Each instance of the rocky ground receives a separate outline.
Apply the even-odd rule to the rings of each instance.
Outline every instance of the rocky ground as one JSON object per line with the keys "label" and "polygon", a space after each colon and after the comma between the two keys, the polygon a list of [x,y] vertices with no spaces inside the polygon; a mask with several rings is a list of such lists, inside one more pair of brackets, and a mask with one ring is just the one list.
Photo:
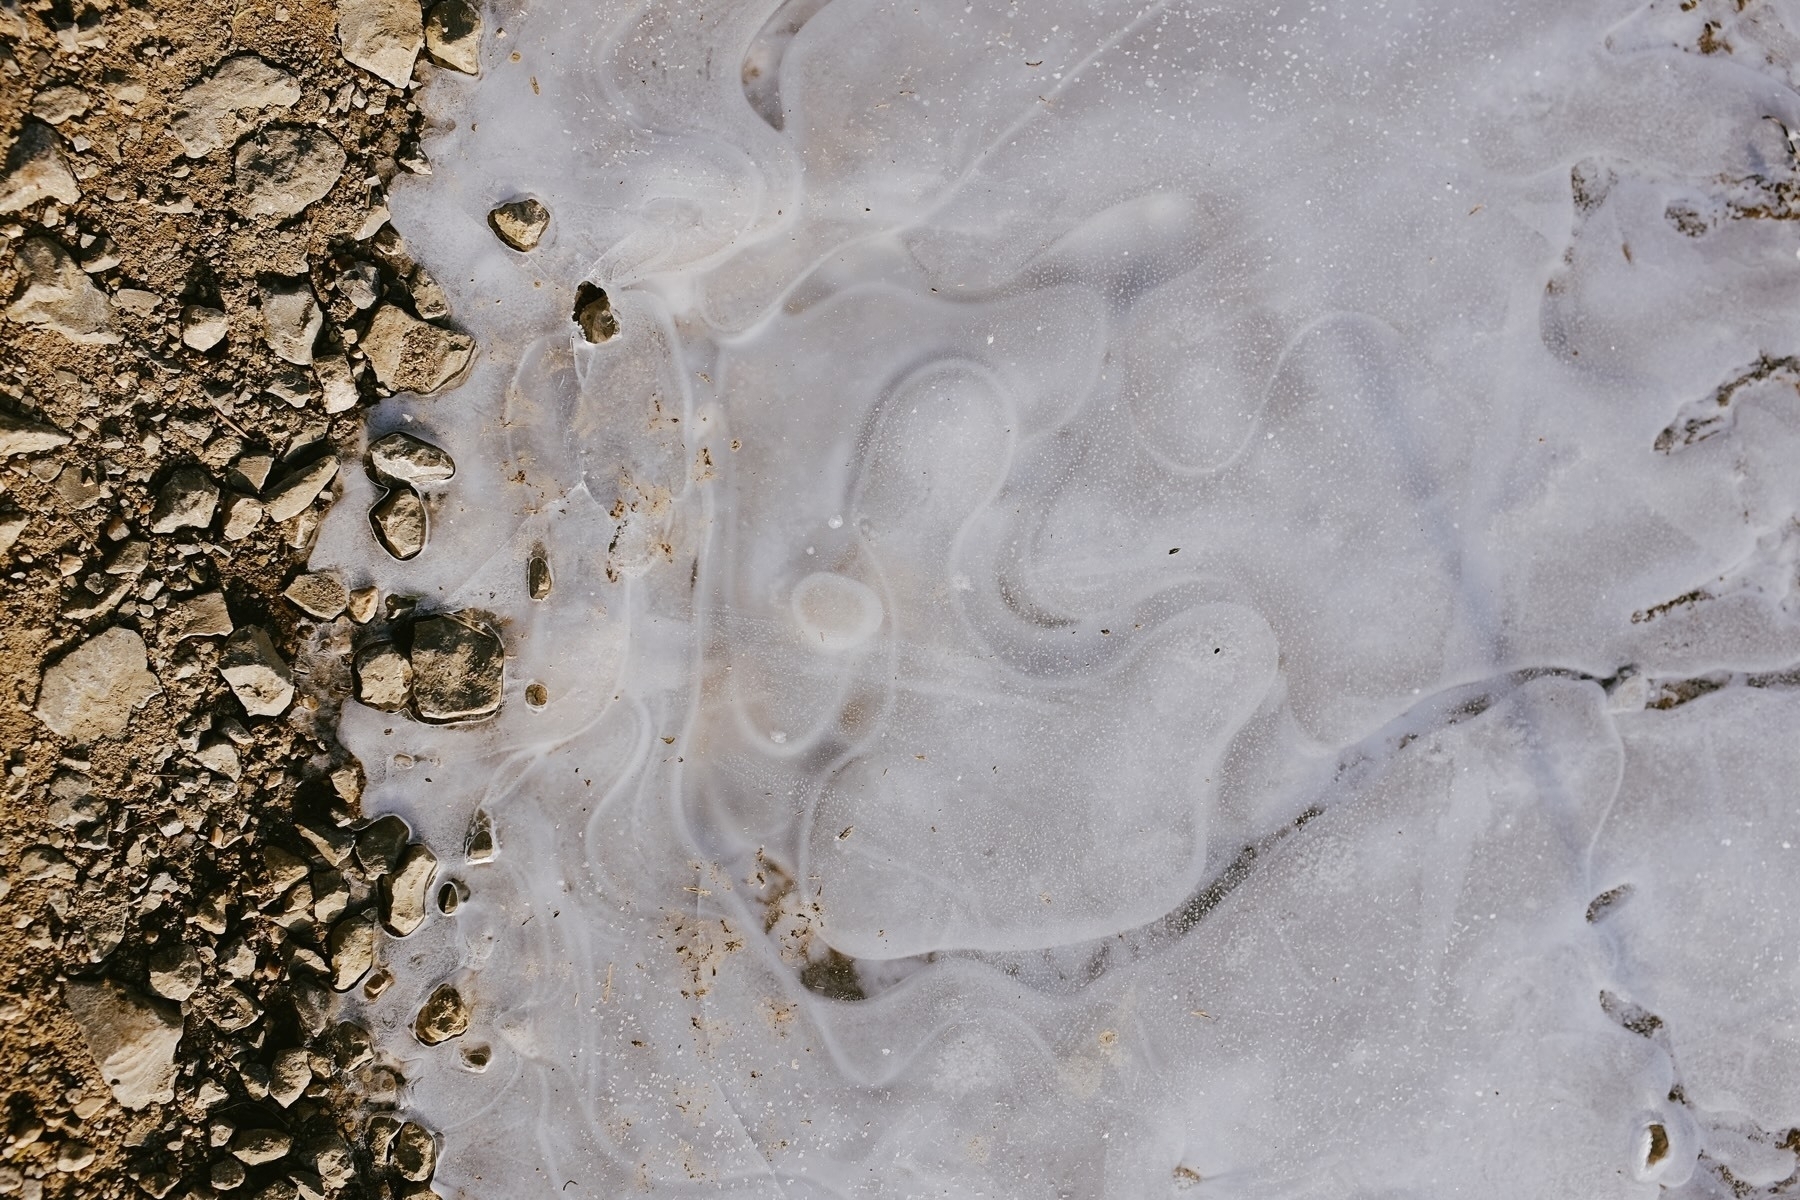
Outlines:
{"label": "rocky ground", "polygon": [[[370,531],[399,559],[424,549],[425,491],[455,472],[443,452],[397,435],[365,447],[362,407],[393,391],[450,388],[473,356],[439,289],[388,223],[383,192],[398,173],[427,173],[412,87],[434,69],[476,70],[480,16],[458,0],[43,0],[0,0],[0,235],[0,663],[9,702],[0,706],[0,1079],[0,1196],[428,1196],[436,1137],[392,1115],[405,1082],[358,1025],[335,1019],[334,994],[382,988],[381,938],[404,935],[456,896],[431,893],[438,858],[393,817],[364,818],[360,766],[335,744],[335,717],[348,696],[436,721],[482,717],[499,705],[501,648],[493,632],[455,613],[414,617],[410,600],[305,563],[340,472],[363,468],[388,487]],[[453,1036],[467,1019],[455,994],[434,997],[416,1027],[422,1041]],[[537,214],[496,214],[495,232],[518,246]]]}

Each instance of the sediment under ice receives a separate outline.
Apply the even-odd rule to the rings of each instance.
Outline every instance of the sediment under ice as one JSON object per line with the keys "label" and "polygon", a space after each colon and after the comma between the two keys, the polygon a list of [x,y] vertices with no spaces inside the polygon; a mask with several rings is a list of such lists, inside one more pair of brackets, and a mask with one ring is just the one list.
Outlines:
{"label": "sediment under ice", "polygon": [[[507,643],[505,706],[494,720],[438,728],[351,705],[345,736],[370,769],[370,797],[446,848],[485,820],[499,848],[490,863],[444,862],[469,899],[388,951],[397,982],[366,1014],[410,1081],[406,1102],[444,1133],[439,1187],[473,1197],[657,1195],[1119,1197],[1703,1197],[1790,1179],[1800,1118],[1799,852],[1800,468],[1800,236],[1794,231],[1797,3],[1221,3],[512,3],[489,9],[482,78],[432,83],[434,175],[392,195],[396,223],[482,349],[460,390],[385,404],[370,435],[406,428],[452,451],[458,477],[431,492],[430,549],[395,567],[371,541],[362,479],[327,520],[318,561],[371,566],[431,608],[489,612]],[[473,1004],[468,1033],[430,1049],[412,1039],[412,1014],[446,980]],[[529,196],[553,214],[538,248],[515,253],[488,229],[489,209]],[[606,288],[620,333],[590,345],[569,318],[580,283]],[[530,599],[526,562],[549,562],[550,595]]]}

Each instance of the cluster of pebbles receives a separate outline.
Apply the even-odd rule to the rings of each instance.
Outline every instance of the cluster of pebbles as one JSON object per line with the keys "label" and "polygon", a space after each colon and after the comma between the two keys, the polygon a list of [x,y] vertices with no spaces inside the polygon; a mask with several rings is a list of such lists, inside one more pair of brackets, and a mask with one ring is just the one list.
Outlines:
{"label": "cluster of pebbles", "polygon": [[[362,814],[362,769],[335,741],[336,713],[349,699],[439,723],[489,716],[502,700],[504,646],[480,613],[425,613],[366,579],[306,566],[320,519],[357,463],[387,490],[370,513],[370,537],[402,561],[426,548],[427,493],[455,475],[449,454],[405,433],[365,442],[362,408],[388,394],[446,392],[466,374],[476,346],[453,322],[444,294],[388,222],[385,191],[399,173],[429,174],[412,89],[433,70],[479,71],[483,31],[479,8],[464,0],[0,0],[0,599],[13,615],[0,631],[10,705],[0,706],[0,1071],[9,1079],[0,1124],[0,1196],[290,1199],[430,1196],[437,1137],[405,1116],[406,1081],[359,1024],[339,1019],[341,995],[378,996],[390,982],[381,949],[467,894],[397,817]],[[463,998],[448,986],[431,995],[413,1026],[424,1046],[447,1041],[469,1025]],[[534,200],[496,209],[493,230],[517,251],[535,247],[550,217]],[[601,292],[577,323],[610,336],[611,313]]]}

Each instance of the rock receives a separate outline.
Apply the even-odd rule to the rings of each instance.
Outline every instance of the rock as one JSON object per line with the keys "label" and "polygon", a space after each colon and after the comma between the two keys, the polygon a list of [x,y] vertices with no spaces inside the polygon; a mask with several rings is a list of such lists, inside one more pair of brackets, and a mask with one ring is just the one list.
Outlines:
{"label": "rock", "polygon": [[328,1190],[334,1191],[344,1188],[355,1176],[355,1162],[351,1149],[340,1135],[328,1131],[313,1138],[306,1145],[302,1153],[304,1158],[318,1174]]}
{"label": "rock", "polygon": [[491,228],[504,243],[516,251],[525,252],[533,250],[539,243],[549,223],[550,213],[544,205],[533,197],[498,206],[490,212],[488,220]]}
{"label": "rock", "polygon": [[[347,613],[356,624],[366,624],[374,617],[379,597],[379,589],[372,585],[352,590],[349,594]],[[0,553],[4,550],[5,546],[0,546]]]}
{"label": "rock", "polygon": [[67,84],[44,89],[33,98],[31,109],[33,115],[53,126],[58,125],[86,113],[92,107],[92,99],[79,88]]}
{"label": "rock", "polygon": [[233,984],[212,993],[202,993],[194,1005],[209,1022],[225,1033],[232,1033],[248,1028],[260,1019],[263,1011],[253,998],[239,985]]}
{"label": "rock", "polygon": [[5,157],[4,174],[0,176],[0,214],[14,213],[47,199],[72,205],[80,199],[80,189],[62,154],[61,139],[50,126],[37,121],[27,121]]}
{"label": "rock", "polygon": [[225,313],[218,309],[202,305],[188,305],[183,308],[181,316],[183,343],[192,349],[203,352],[211,349],[224,339],[228,331],[228,319]]}
{"label": "rock", "polygon": [[308,281],[303,278],[263,280],[260,287],[265,342],[278,357],[297,365],[309,365],[313,360],[313,346],[323,325],[323,315]]}
{"label": "rock", "polygon": [[384,926],[397,937],[404,937],[415,931],[424,922],[429,885],[438,865],[435,855],[423,844],[415,843],[406,848],[392,873],[382,878],[380,889]]}
{"label": "rock", "polygon": [[250,535],[262,519],[264,512],[263,505],[252,497],[238,495],[228,498],[225,504],[225,519],[222,532],[226,541],[238,541]]}
{"label": "rock", "polygon": [[246,1166],[254,1166],[278,1160],[287,1154],[292,1145],[291,1135],[272,1129],[260,1128],[240,1130],[232,1139],[230,1144],[231,1154]]}
{"label": "rock", "polygon": [[55,1163],[56,1169],[64,1173],[74,1173],[82,1170],[91,1165],[98,1158],[94,1148],[86,1142],[72,1139],[64,1142],[59,1146]]}
{"label": "rock", "polygon": [[342,993],[355,986],[373,968],[377,935],[374,912],[366,910],[342,920],[332,927],[327,941],[332,969],[331,987]]}
{"label": "rock", "polygon": [[474,341],[466,334],[421,321],[395,306],[385,305],[377,309],[361,345],[379,381],[394,391],[411,391],[423,394],[434,392],[461,374],[473,357]]}
{"label": "rock", "polygon": [[151,318],[160,304],[160,297],[154,293],[143,289],[131,288],[121,288],[111,296],[115,306],[144,318]]}
{"label": "rock", "polygon": [[166,999],[178,1002],[188,1000],[200,986],[203,976],[202,964],[195,950],[183,943],[166,947],[155,952],[150,958],[148,966],[149,984],[152,991]]}
{"label": "rock", "polygon": [[553,577],[548,558],[540,547],[528,558],[527,573],[528,596],[535,601],[541,601],[548,598],[553,589]]}
{"label": "rock", "polygon": [[265,508],[270,518],[279,522],[288,520],[310,507],[338,471],[338,461],[334,455],[327,455],[291,471],[269,489],[266,497]]}
{"label": "rock", "polygon": [[73,343],[98,345],[115,344],[121,339],[114,328],[112,305],[106,294],[89,279],[63,247],[50,238],[39,236],[26,239],[17,250],[20,285],[5,315],[21,324],[49,329]]}
{"label": "rock", "polygon": [[76,829],[91,825],[103,819],[106,814],[106,806],[89,792],[89,780],[86,775],[62,769],[52,778],[49,788],[51,800],[46,813],[48,821],[60,828]]}
{"label": "rock", "polygon": [[199,158],[222,146],[235,132],[235,113],[244,110],[262,110],[269,107],[290,108],[300,100],[301,88],[295,77],[263,61],[253,54],[241,54],[222,60],[207,78],[183,91],[171,130],[188,158]]}
{"label": "rock", "polygon": [[364,705],[382,711],[397,711],[404,708],[410,700],[413,672],[410,661],[391,643],[379,643],[360,650],[355,659],[357,698]]}
{"label": "rock", "polygon": [[308,877],[309,869],[305,860],[279,846],[267,846],[263,852],[264,873],[273,891],[279,895]]}
{"label": "rock", "polygon": [[397,1172],[405,1179],[416,1182],[423,1182],[431,1177],[435,1164],[435,1144],[431,1133],[421,1125],[410,1121],[403,1124],[394,1139],[390,1150],[391,1160]]}
{"label": "rock", "polygon": [[409,487],[403,485],[392,488],[371,510],[371,522],[380,542],[390,555],[402,561],[410,560],[422,552],[427,542],[427,514],[422,499]]}
{"label": "rock", "polygon": [[112,982],[94,983],[66,983],[65,998],[104,1080],[122,1107],[133,1110],[174,1100],[174,1058],[183,1028],[180,1013]]}
{"label": "rock", "polygon": [[213,591],[196,594],[182,601],[170,605],[164,616],[163,630],[178,641],[198,637],[228,636],[235,629],[224,598],[221,592]]}
{"label": "rock", "polygon": [[415,61],[424,44],[424,33],[420,5],[414,0],[338,0],[337,31],[343,57],[352,64],[368,71],[396,87],[409,87]]}
{"label": "rock", "polygon": [[425,14],[424,27],[425,48],[430,57],[443,66],[470,75],[478,75],[482,22],[479,10],[467,0],[440,0]]}
{"label": "rock", "polygon": [[573,317],[580,328],[585,339],[591,343],[604,343],[616,336],[619,330],[617,320],[605,291],[592,283],[584,282],[578,288]]}
{"label": "rock", "polygon": [[208,769],[232,781],[238,780],[242,773],[241,761],[235,748],[228,740],[212,739],[199,747],[194,754],[195,760]]}
{"label": "rock", "polygon": [[240,145],[235,156],[236,183],[239,191],[238,208],[248,216],[271,216],[281,221],[291,218],[330,192],[341,176],[348,158],[340,144],[326,133],[309,127],[282,124],[269,126]]}
{"label": "rock", "polygon": [[82,644],[44,671],[34,711],[41,721],[60,736],[83,742],[124,733],[133,712],[161,691],[158,681],[147,669],[147,651],[141,636],[128,628],[113,627]]}
{"label": "rock", "polygon": [[355,407],[361,398],[355,376],[346,358],[341,354],[317,357],[313,364],[314,372],[323,394],[323,408],[326,413],[331,414],[347,411]]}
{"label": "rock", "polygon": [[[0,409],[0,459],[21,455],[40,453],[67,444],[70,436],[51,426]],[[23,529],[23,518],[21,513],[19,528]]]}
{"label": "rock", "polygon": [[465,854],[468,864],[477,865],[494,861],[497,849],[492,820],[485,810],[477,809],[473,815],[465,839]]}
{"label": "rock", "polygon": [[232,1191],[242,1186],[248,1177],[244,1165],[234,1159],[227,1158],[214,1163],[208,1173],[208,1180],[214,1188],[224,1191]]}
{"label": "rock", "polygon": [[373,263],[361,262],[348,267],[338,276],[337,286],[341,294],[358,310],[366,310],[374,305],[380,297],[380,271]]}
{"label": "rock", "polygon": [[440,1044],[466,1032],[470,1022],[470,1013],[467,1005],[455,987],[446,983],[438,986],[428,998],[415,1019],[413,1026],[415,1034],[419,1041],[428,1046]]}
{"label": "rock", "polygon": [[415,487],[426,488],[449,481],[455,474],[454,462],[448,454],[439,448],[403,432],[392,432],[378,439],[369,448],[371,469],[378,480],[388,485],[409,484]]}
{"label": "rock", "polygon": [[414,673],[413,704],[420,718],[430,721],[457,721],[485,716],[497,711],[502,700],[504,649],[497,635],[456,616],[445,615],[419,621],[414,625],[411,661]]}
{"label": "rock", "polygon": [[149,527],[152,532],[162,534],[172,533],[183,528],[204,528],[210,525],[217,507],[219,489],[205,471],[195,466],[185,466],[172,473],[159,490],[154,508],[149,519]]}
{"label": "rock", "polygon": [[0,511],[0,555],[7,555],[28,526],[30,519],[28,515],[21,511]]}
{"label": "rock", "polygon": [[250,716],[277,716],[286,711],[293,698],[294,688],[289,669],[273,645],[267,633],[259,627],[249,626],[238,631],[225,644],[219,657],[219,671]]}
{"label": "rock", "polygon": [[370,877],[385,875],[394,870],[409,843],[410,831],[404,820],[393,814],[387,814],[371,822],[358,832],[354,850],[356,860]]}
{"label": "rock", "polygon": [[334,866],[341,866],[351,854],[354,840],[346,831],[317,820],[302,820],[295,823],[295,831],[323,858]]}
{"label": "rock", "polygon": [[315,921],[322,925],[329,925],[340,917],[348,908],[350,897],[347,883],[341,873],[336,871],[322,871],[315,874],[312,883],[314,895],[313,914]]}
{"label": "rock", "polygon": [[298,409],[307,407],[318,395],[318,389],[310,374],[291,367],[278,371],[271,379],[264,394]]}
{"label": "rock", "polygon": [[22,882],[52,881],[71,884],[79,877],[78,869],[62,852],[51,846],[40,845],[29,847],[20,854],[17,878]]}
{"label": "rock", "polygon": [[274,457],[265,453],[244,453],[234,461],[229,479],[234,485],[249,491],[262,491],[274,467]]}
{"label": "rock", "polygon": [[304,1048],[294,1047],[279,1052],[272,1061],[270,1068],[270,1096],[284,1108],[289,1107],[300,1097],[313,1078],[309,1054]]}
{"label": "rock", "polygon": [[284,596],[308,614],[321,620],[331,620],[343,612],[349,599],[347,590],[339,577],[330,573],[310,573],[297,576],[284,591]]}
{"label": "rock", "polygon": [[450,315],[450,307],[447,294],[432,276],[421,267],[415,267],[407,281],[408,289],[412,297],[414,310],[418,316],[428,321],[446,318]]}

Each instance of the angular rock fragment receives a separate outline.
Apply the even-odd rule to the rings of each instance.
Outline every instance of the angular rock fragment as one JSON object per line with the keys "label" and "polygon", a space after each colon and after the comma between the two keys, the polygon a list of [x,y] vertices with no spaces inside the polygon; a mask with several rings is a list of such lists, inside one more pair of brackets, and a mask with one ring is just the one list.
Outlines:
{"label": "angular rock fragment", "polygon": [[380,271],[373,263],[361,262],[347,268],[337,277],[337,286],[343,297],[359,310],[365,310],[373,306],[380,297]]}
{"label": "angular rock fragment", "polygon": [[445,615],[422,620],[414,625],[411,661],[414,674],[413,695],[414,709],[423,720],[440,722],[473,719],[491,714],[500,708],[504,681],[504,650],[498,635],[463,618]]}
{"label": "angular rock fragment", "polygon": [[203,743],[194,753],[195,760],[212,772],[234,781],[241,777],[242,767],[238,753],[230,741],[216,738]]}
{"label": "angular rock fragment", "polygon": [[597,344],[609,341],[619,333],[619,326],[607,293],[595,284],[585,281],[578,287],[573,316],[586,341]]}
{"label": "angular rock fragment", "polygon": [[338,461],[334,455],[327,455],[291,471],[270,488],[265,499],[265,508],[269,517],[278,522],[288,520],[310,507],[338,471]]}
{"label": "angular rock fragment", "polygon": [[373,968],[377,935],[374,912],[365,911],[339,921],[331,930],[328,941],[332,973],[331,986],[337,992],[347,991],[354,986]]}
{"label": "angular rock fragment", "polygon": [[80,197],[79,185],[63,157],[60,138],[49,126],[37,121],[27,121],[6,155],[4,173],[0,175],[0,214],[14,213],[47,199],[73,205]]}
{"label": "angular rock fragment", "polygon": [[516,251],[529,252],[539,244],[550,220],[549,210],[536,198],[527,198],[498,206],[490,211],[488,219],[491,228],[504,243]]}
{"label": "angular rock fragment", "polygon": [[387,814],[369,823],[357,835],[354,852],[357,861],[370,876],[386,875],[394,870],[409,843],[410,831],[405,822],[396,815]]}
{"label": "angular rock fragment", "polygon": [[70,437],[52,426],[0,410],[0,460],[19,455],[40,453],[67,444]]}
{"label": "angular rock fragment", "polygon": [[223,145],[233,135],[235,114],[246,109],[258,111],[269,107],[290,108],[300,100],[301,88],[294,76],[269,64],[253,54],[240,54],[222,60],[207,78],[182,91],[171,130],[188,158],[200,158]]}
{"label": "angular rock fragment", "polygon": [[236,152],[235,167],[239,210],[250,216],[270,216],[282,221],[294,216],[330,192],[342,174],[348,157],[340,144],[324,132],[306,126],[273,125],[241,144]]}
{"label": "angular rock fragment", "polygon": [[202,305],[188,305],[183,308],[181,318],[183,343],[192,349],[203,352],[211,349],[224,339],[228,331],[228,318],[222,310]]}
{"label": "angular rock fragment", "polygon": [[373,586],[360,587],[350,592],[347,607],[347,613],[356,624],[366,624],[374,617],[379,597],[379,589]]}
{"label": "angular rock fragment", "polygon": [[258,626],[248,626],[235,633],[222,648],[219,659],[219,671],[250,716],[277,716],[286,711],[294,696],[294,685],[287,665],[276,650],[268,634]]}
{"label": "angular rock fragment", "polygon": [[357,699],[366,706],[382,711],[397,711],[404,708],[410,699],[413,675],[411,662],[392,643],[381,643],[365,648],[356,655],[355,666]]}
{"label": "angular rock fragment", "polygon": [[19,511],[0,512],[0,555],[6,555],[17,542],[29,524],[30,518],[26,513]]}
{"label": "angular rock fragment", "polygon": [[430,995],[415,1018],[413,1026],[415,1034],[420,1042],[428,1046],[441,1044],[466,1032],[471,1020],[468,1006],[454,986],[446,983],[438,986]]}
{"label": "angular rock fragment", "polygon": [[272,1061],[270,1068],[270,1097],[284,1108],[291,1106],[304,1092],[313,1079],[309,1054],[304,1048],[294,1047],[279,1052]]}
{"label": "angular rock fragment", "polygon": [[240,1130],[232,1139],[230,1146],[232,1155],[246,1165],[255,1166],[278,1160],[287,1154],[292,1144],[292,1136],[278,1130],[262,1128]]}
{"label": "angular rock fragment", "polygon": [[89,278],[61,245],[49,238],[40,236],[23,240],[16,254],[21,283],[5,314],[17,323],[48,329],[77,344],[114,345],[121,339],[115,328],[111,301]]}
{"label": "angular rock fragment", "polygon": [[149,521],[150,531],[161,534],[171,533],[183,528],[205,528],[211,524],[217,505],[219,489],[205,471],[195,466],[185,466],[174,471],[158,491],[156,502]]}
{"label": "angular rock fragment", "polygon": [[114,627],[85,642],[50,666],[42,677],[35,709],[36,715],[58,735],[80,741],[123,734],[133,712],[162,690],[148,669],[146,648],[142,638],[130,629]]}
{"label": "angular rock fragment", "polygon": [[310,374],[291,367],[276,372],[268,384],[264,394],[298,409],[307,407],[318,396],[318,389]]}
{"label": "angular rock fragment", "polygon": [[152,1001],[111,981],[95,984],[71,982],[65,985],[65,998],[104,1080],[122,1106],[136,1111],[154,1103],[168,1103],[173,1099],[174,1057],[184,1027],[179,1013],[166,1005]]}
{"label": "angular rock fragment", "polygon": [[406,848],[392,872],[382,878],[380,887],[383,923],[392,934],[403,938],[414,931],[424,922],[429,884],[438,866],[435,854],[423,844],[415,843]]}
{"label": "angular rock fragment", "polygon": [[347,411],[355,407],[361,398],[355,376],[346,358],[340,354],[316,357],[313,364],[315,375],[322,391],[324,412],[331,414]]}
{"label": "angular rock fragment", "polygon": [[194,949],[184,944],[176,944],[159,950],[152,955],[148,964],[149,985],[152,991],[166,999],[178,1002],[187,1000],[199,988],[203,975],[202,963]]}
{"label": "angular rock fragment", "polygon": [[227,541],[238,541],[250,535],[263,518],[264,510],[262,504],[253,498],[239,495],[230,497],[225,504],[225,519],[221,533]]}
{"label": "angular rock fragment", "polygon": [[331,620],[343,612],[348,601],[348,593],[341,579],[334,574],[321,572],[300,575],[291,582],[282,594],[309,615],[321,620]]}
{"label": "angular rock fragment", "polygon": [[77,879],[79,872],[75,865],[60,851],[51,846],[41,845],[29,847],[21,853],[18,868],[18,878],[24,882],[51,880],[63,883],[72,883]]}
{"label": "angular rock fragment", "polygon": [[58,126],[65,122],[88,112],[92,105],[92,99],[79,88],[71,85],[60,85],[46,88],[35,96],[30,107],[33,115],[53,126]]}
{"label": "angular rock fragment", "polygon": [[392,432],[378,439],[369,448],[371,470],[379,481],[389,485],[408,484],[418,488],[427,488],[449,481],[455,474],[455,463],[444,450],[403,432]]}
{"label": "angular rock fragment", "polygon": [[323,326],[323,314],[309,283],[305,278],[264,280],[260,285],[261,309],[264,325],[264,339],[271,351],[287,362],[302,366],[312,364],[314,344]]}
{"label": "angular rock fragment", "polygon": [[230,635],[234,628],[225,599],[220,592],[211,591],[197,594],[170,606],[164,616],[164,630],[178,641],[192,638]]}
{"label": "angular rock fragment", "polygon": [[474,75],[479,74],[479,56],[482,27],[480,12],[469,0],[438,0],[425,15],[424,26],[425,48],[432,59],[442,65],[465,74]]}
{"label": "angular rock fragment", "polygon": [[392,390],[430,394],[462,374],[473,356],[474,344],[469,335],[419,320],[394,305],[378,307],[361,344],[378,380]]}
{"label": "angular rock fragment", "polygon": [[371,509],[371,522],[383,547],[395,558],[403,561],[412,559],[424,550],[427,539],[427,514],[422,499],[409,486],[396,486]]}
{"label": "angular rock fragment", "polygon": [[394,1139],[390,1153],[393,1165],[402,1178],[415,1182],[423,1182],[431,1177],[435,1164],[435,1142],[430,1132],[421,1125],[410,1121],[403,1124]]}
{"label": "angular rock fragment", "polygon": [[421,8],[416,0],[338,0],[337,31],[343,57],[352,64],[368,71],[396,87],[409,86],[415,61],[424,44],[424,33]]}

